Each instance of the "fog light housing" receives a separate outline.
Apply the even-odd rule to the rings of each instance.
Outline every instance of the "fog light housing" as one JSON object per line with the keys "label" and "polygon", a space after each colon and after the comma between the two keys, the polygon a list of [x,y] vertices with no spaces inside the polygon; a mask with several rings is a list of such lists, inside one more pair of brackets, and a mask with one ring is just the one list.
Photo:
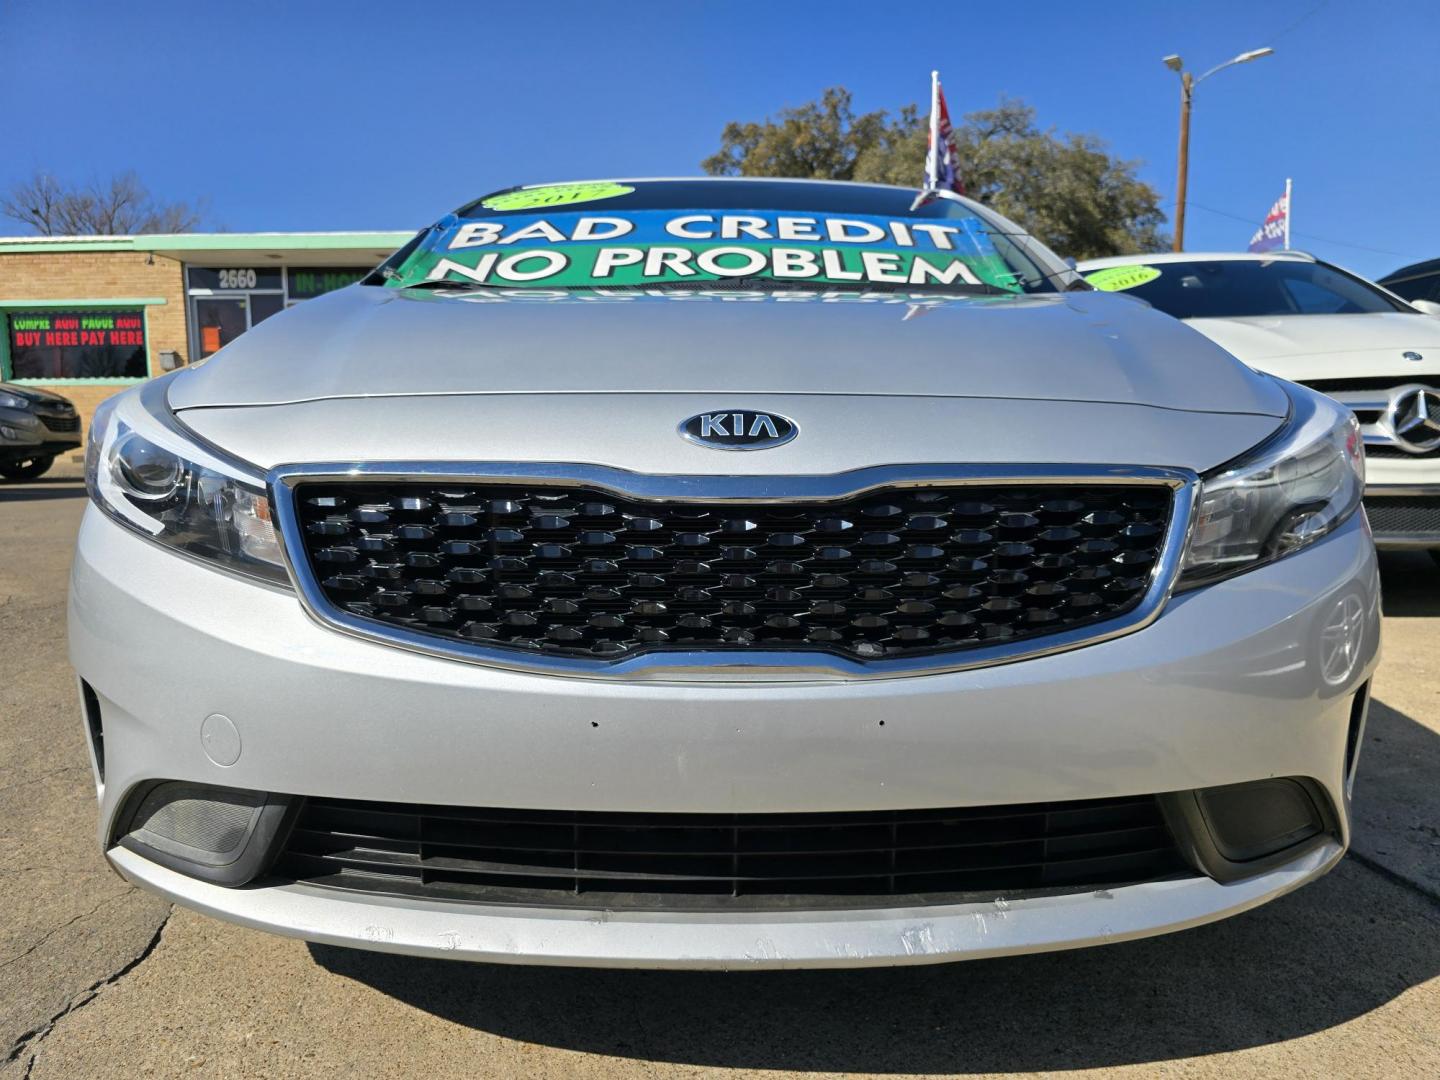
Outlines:
{"label": "fog light housing", "polygon": [[1329,800],[1315,783],[1299,778],[1276,778],[1168,794],[1160,797],[1163,812],[1177,841],[1196,867],[1222,884],[1252,876],[1294,858],[1336,830]]}
{"label": "fog light housing", "polygon": [[1231,862],[1251,862],[1290,848],[1319,834],[1323,830],[1319,813],[1301,784],[1292,779],[1276,779],[1199,790],[1197,796],[1216,849]]}
{"label": "fog light housing", "polygon": [[118,844],[169,869],[220,885],[235,886],[245,884],[267,869],[290,827],[299,804],[297,797],[193,783],[168,781],[154,784],[135,792],[120,819],[125,825]]}

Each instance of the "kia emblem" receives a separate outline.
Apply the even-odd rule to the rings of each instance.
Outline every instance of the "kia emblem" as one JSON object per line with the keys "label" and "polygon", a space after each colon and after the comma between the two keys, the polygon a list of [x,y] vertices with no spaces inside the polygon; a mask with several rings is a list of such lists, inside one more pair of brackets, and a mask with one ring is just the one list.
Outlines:
{"label": "kia emblem", "polygon": [[683,421],[678,429],[682,437],[691,442],[714,449],[740,451],[768,449],[789,442],[798,434],[798,426],[791,420],[776,413],[742,409],[729,409],[697,414]]}

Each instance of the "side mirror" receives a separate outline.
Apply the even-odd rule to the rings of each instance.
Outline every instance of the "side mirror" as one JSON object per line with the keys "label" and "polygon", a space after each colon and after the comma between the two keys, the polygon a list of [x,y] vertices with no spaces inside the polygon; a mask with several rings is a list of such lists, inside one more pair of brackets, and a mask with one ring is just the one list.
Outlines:
{"label": "side mirror", "polygon": [[1410,305],[1422,313],[1431,316],[1440,317],[1440,302],[1422,299],[1418,299],[1409,301]]}

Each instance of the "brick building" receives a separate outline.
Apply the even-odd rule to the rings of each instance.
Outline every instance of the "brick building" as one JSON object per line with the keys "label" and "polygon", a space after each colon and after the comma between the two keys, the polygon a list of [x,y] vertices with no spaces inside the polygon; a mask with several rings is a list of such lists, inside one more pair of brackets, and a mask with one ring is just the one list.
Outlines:
{"label": "brick building", "polygon": [[212,353],[249,327],[290,305],[354,281],[414,234],[400,232],[349,233],[187,234],[122,237],[0,237],[0,381],[51,389],[73,400],[87,425],[96,404],[115,392]]}

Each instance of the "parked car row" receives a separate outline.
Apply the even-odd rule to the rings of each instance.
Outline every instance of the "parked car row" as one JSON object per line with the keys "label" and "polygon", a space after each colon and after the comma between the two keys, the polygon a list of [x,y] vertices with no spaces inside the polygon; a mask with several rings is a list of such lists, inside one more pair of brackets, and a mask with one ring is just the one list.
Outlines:
{"label": "parked car row", "polygon": [[1211,254],[1181,253],[1108,258],[1084,262],[1078,267],[1094,285],[1131,295],[1188,324],[1255,369],[1310,386],[1346,404],[1359,418],[1366,459],[1365,507],[1379,548],[1424,548],[1440,558],[1440,319],[1429,317],[1440,308],[1420,296],[1411,302],[1340,268],[1298,251],[1260,254],[1229,253]]}

